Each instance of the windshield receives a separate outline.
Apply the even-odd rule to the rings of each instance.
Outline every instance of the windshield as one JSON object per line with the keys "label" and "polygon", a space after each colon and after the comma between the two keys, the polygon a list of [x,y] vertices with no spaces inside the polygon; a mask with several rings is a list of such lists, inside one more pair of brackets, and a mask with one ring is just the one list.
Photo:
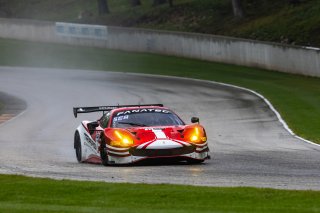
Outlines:
{"label": "windshield", "polygon": [[184,125],[184,123],[178,116],[167,110],[144,109],[140,109],[136,110],[131,110],[119,112],[117,112],[112,121],[112,127],[120,128],[131,127],[137,127],[160,126],[171,126]]}

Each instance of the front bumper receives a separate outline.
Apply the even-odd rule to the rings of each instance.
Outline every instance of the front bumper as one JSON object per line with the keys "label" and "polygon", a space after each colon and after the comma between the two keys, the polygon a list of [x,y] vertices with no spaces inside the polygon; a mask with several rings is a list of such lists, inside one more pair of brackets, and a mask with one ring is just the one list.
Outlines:
{"label": "front bumper", "polygon": [[193,145],[175,148],[165,149],[138,149],[135,147],[128,149],[114,150],[107,149],[109,164],[130,164],[149,159],[173,159],[181,161],[186,160],[197,160],[202,161],[210,158],[209,153],[209,149],[207,143],[200,145]]}

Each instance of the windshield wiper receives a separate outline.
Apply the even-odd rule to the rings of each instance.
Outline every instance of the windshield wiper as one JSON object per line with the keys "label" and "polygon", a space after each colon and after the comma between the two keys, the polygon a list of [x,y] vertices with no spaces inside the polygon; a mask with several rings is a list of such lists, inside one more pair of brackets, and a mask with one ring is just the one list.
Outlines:
{"label": "windshield wiper", "polygon": [[128,122],[118,122],[118,124],[126,124],[134,126],[139,126],[144,127],[148,125],[138,123]]}

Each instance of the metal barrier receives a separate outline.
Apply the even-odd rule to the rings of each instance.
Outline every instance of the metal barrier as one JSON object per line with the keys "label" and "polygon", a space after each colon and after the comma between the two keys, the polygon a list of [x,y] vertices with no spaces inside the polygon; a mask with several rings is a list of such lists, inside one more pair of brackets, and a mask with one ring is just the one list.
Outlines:
{"label": "metal barrier", "polygon": [[138,52],[146,52],[185,57],[218,62],[228,63],[279,71],[284,72],[320,77],[320,51],[318,48],[284,45],[276,43],[251,40],[221,36],[208,35],[202,34],[164,31],[116,27],[110,27],[98,25],[74,24],[75,23],[49,22],[13,19],[4,19],[0,18],[0,37],[42,42],[63,43],[73,45],[79,45],[113,49]]}

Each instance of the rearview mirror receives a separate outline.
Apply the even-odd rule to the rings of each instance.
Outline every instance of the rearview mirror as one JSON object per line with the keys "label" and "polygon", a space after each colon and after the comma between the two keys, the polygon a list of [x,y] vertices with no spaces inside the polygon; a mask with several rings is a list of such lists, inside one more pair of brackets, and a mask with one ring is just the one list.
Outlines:
{"label": "rearview mirror", "polygon": [[197,117],[192,117],[191,120],[192,123],[199,123],[199,118]]}

